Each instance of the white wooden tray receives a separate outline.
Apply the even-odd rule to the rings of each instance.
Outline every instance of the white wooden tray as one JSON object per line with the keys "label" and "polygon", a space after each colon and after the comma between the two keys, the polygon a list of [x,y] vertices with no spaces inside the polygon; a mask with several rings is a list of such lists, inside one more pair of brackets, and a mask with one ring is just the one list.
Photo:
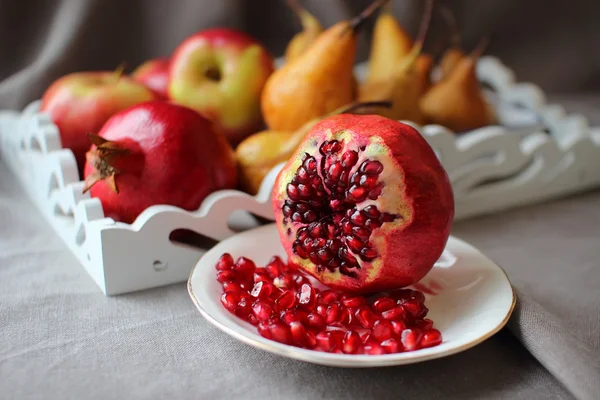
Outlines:
{"label": "white wooden tray", "polygon": [[[258,195],[253,197],[238,191],[221,191],[210,195],[196,212],[190,212],[169,206],[154,206],[142,213],[132,225],[120,223],[104,217],[100,201],[81,194],[83,183],[79,181],[74,156],[70,150],[62,149],[57,128],[46,115],[38,112],[40,102],[34,102],[21,113],[0,111],[0,156],[21,183],[29,197],[82,264],[105,294],[112,295],[185,281],[198,258],[215,243],[245,229],[254,227],[259,223],[247,211],[266,219],[272,219],[270,192],[278,167],[266,178]],[[456,218],[460,219],[562,196],[600,185],[600,128],[590,128],[582,115],[567,115],[561,106],[546,104],[543,92],[533,84],[517,84],[511,71],[494,57],[483,57],[478,64],[478,77],[490,88],[489,95],[503,126],[487,127],[457,136],[447,129],[438,125],[416,126],[436,151],[451,179],[456,197]],[[182,229],[197,232],[201,237],[196,240],[200,247],[193,247],[170,240],[171,232]],[[357,72],[359,79],[364,73],[364,65],[358,65]]]}

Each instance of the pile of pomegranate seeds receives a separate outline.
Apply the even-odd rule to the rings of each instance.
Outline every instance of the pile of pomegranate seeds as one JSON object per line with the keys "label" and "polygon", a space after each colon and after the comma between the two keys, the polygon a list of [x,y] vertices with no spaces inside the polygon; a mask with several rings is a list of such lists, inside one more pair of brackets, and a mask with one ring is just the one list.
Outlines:
{"label": "pile of pomegranate seeds", "polygon": [[255,326],[263,337],[293,346],[335,353],[358,354],[380,354],[404,352],[439,345],[442,341],[441,333],[433,327],[433,322],[425,317],[428,311],[424,304],[424,294],[418,291],[402,289],[384,295],[368,297],[315,288],[304,274],[292,265],[284,263],[279,257],[275,257],[264,267],[256,267],[253,261],[241,256],[235,263],[230,254],[224,254],[216,264],[217,278],[223,288],[221,302],[227,310]]}

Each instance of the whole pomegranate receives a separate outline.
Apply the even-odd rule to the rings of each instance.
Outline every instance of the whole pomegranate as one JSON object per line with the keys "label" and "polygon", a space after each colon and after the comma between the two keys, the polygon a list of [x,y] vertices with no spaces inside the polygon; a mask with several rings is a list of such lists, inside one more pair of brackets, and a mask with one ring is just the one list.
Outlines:
{"label": "whole pomegranate", "polygon": [[196,210],[206,196],[216,190],[236,187],[237,171],[233,151],[223,136],[214,131],[209,121],[191,109],[165,102],[155,101],[141,104],[120,112],[109,119],[97,135],[90,135],[93,145],[86,155],[85,176],[85,191],[90,190],[92,196],[100,199],[106,216],[116,220],[131,223],[147,207],[159,204],[166,204],[180,207],[187,210]]}
{"label": "whole pomegranate", "polygon": [[330,287],[349,291],[368,292],[394,289],[415,283],[425,276],[442,253],[448,238],[454,214],[453,192],[446,173],[432,149],[418,132],[410,126],[380,116],[370,115],[357,116],[344,114],[324,119],[311,130],[279,175],[273,190],[273,205],[280,238],[291,261]]}

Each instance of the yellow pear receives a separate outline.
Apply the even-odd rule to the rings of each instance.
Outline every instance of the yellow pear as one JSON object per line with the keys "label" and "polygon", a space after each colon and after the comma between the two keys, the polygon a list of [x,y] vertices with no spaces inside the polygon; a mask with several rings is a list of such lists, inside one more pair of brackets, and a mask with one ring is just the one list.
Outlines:
{"label": "yellow pear", "polygon": [[395,71],[400,60],[409,53],[413,45],[411,38],[392,14],[387,10],[383,10],[378,17],[375,24],[373,32],[366,79],[365,84],[387,80],[391,78]]}
{"label": "yellow pear", "polygon": [[465,53],[458,47],[452,47],[445,51],[439,64],[440,72],[439,79],[443,79],[447,78],[455,67],[459,64],[462,59],[466,57]]}
{"label": "yellow pear", "polygon": [[264,119],[270,129],[284,131],[294,131],[310,120],[325,115],[339,107],[350,103],[354,100],[353,67],[356,50],[356,32],[366,18],[388,0],[377,0],[357,17],[350,21],[339,22],[322,33],[305,52],[273,73],[266,82],[261,99],[261,106]]}
{"label": "yellow pear", "polygon": [[319,20],[299,4],[297,0],[288,0],[288,4],[300,19],[302,31],[296,34],[289,42],[284,55],[286,62],[289,62],[297,58],[308,49],[322,32],[323,28]]}
{"label": "yellow pear", "polygon": [[422,112],[430,122],[444,126],[456,132],[462,132],[493,124],[495,119],[482,93],[479,82],[476,76],[476,65],[481,51],[477,51],[473,54],[462,58],[446,78],[433,86],[421,99],[419,103]]}

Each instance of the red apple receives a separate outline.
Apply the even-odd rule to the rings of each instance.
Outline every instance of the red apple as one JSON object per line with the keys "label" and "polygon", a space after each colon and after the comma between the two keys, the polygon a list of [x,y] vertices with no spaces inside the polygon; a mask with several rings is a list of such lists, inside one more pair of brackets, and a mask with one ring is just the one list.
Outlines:
{"label": "red apple", "polygon": [[70,148],[75,156],[81,174],[85,161],[85,154],[92,144],[86,134],[91,133],[97,133],[110,117],[120,111],[139,103],[157,98],[155,93],[141,84],[116,72],[80,72],[67,75],[54,82],[43,95],[42,100],[41,111],[49,113],[53,121],[59,129],[63,148]]}
{"label": "red apple", "polygon": [[138,82],[143,84],[147,87],[151,89],[165,99],[169,97],[167,92],[169,77],[169,59],[165,58],[156,58],[145,62],[133,71],[131,77]]}
{"label": "red apple", "polygon": [[265,82],[274,69],[273,59],[265,48],[258,42],[244,33],[228,29],[213,29],[200,32],[186,39],[176,50],[171,58],[170,79],[168,91],[170,98],[176,102],[194,109],[213,121],[218,129],[224,133],[234,146],[246,137],[260,129],[263,123],[260,108],[260,96]]}

